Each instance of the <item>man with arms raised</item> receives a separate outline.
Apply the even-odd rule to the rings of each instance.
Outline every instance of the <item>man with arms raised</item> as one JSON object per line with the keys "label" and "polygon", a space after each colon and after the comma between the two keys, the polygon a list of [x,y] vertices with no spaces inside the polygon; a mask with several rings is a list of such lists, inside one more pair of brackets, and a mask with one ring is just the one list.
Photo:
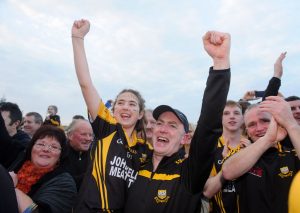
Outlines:
{"label": "man with arms raised", "polygon": [[134,213],[135,212],[197,212],[201,204],[200,194],[209,175],[212,166],[213,152],[217,139],[220,137],[222,125],[221,120],[222,111],[224,107],[226,100],[230,82],[229,56],[230,50],[230,34],[211,31],[206,33],[203,39],[204,47],[207,52],[213,59],[214,65],[210,70],[206,88],[204,93],[203,102],[201,113],[196,130],[193,137],[188,159],[183,156],[185,155],[183,146],[188,140],[188,121],[185,115],[178,110],[166,105],[159,105],[153,112],[153,116],[157,121],[153,131],[153,146],[154,150],[152,158],[147,164],[140,169],[138,177],[136,181],[130,189],[124,212]]}

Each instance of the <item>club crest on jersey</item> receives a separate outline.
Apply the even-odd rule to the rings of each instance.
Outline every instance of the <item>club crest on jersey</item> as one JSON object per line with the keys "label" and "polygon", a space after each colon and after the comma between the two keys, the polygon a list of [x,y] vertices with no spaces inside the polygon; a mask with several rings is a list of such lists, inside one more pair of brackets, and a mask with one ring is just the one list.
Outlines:
{"label": "club crest on jersey", "polygon": [[158,190],[157,196],[155,197],[154,198],[157,203],[167,203],[169,198],[171,197],[167,196],[167,190]]}
{"label": "club crest on jersey", "polygon": [[286,166],[280,168],[280,173],[278,174],[281,178],[290,177],[293,175],[293,171],[289,171],[289,168]]}

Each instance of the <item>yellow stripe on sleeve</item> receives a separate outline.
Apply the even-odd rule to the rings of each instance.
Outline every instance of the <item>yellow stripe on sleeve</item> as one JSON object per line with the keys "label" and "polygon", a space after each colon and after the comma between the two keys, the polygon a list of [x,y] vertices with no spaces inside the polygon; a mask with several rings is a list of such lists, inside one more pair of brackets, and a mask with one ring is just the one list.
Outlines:
{"label": "yellow stripe on sleeve", "polygon": [[98,116],[102,119],[106,121],[111,124],[116,124],[117,122],[116,120],[111,113],[108,108],[106,108],[103,102],[104,101],[101,101],[99,107],[98,112]]}

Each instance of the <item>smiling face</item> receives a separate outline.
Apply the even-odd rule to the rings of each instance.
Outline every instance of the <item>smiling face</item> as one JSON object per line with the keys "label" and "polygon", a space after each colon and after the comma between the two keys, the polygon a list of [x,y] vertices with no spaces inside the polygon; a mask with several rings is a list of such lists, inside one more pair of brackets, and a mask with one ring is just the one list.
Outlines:
{"label": "smiling face", "polygon": [[185,132],[183,124],[181,122],[174,113],[168,111],[163,113],[162,113],[158,118],[154,127],[152,140],[153,142],[154,154],[158,156],[170,156],[178,151],[187,140],[187,135]]}
{"label": "smiling face", "polygon": [[114,116],[119,123],[121,124],[124,129],[132,128],[136,125],[137,121],[143,117],[143,113],[140,113],[140,110],[138,98],[132,93],[130,92],[126,92],[119,94],[115,103],[113,111]]}
{"label": "smiling face", "polygon": [[33,146],[31,152],[31,160],[34,165],[38,168],[53,168],[58,164],[61,152],[61,147],[59,142],[53,137],[46,136],[46,137],[37,140]]}
{"label": "smiling face", "polygon": [[41,123],[39,123],[35,122],[35,117],[33,116],[25,116],[24,123],[24,132],[26,132],[31,138],[33,135],[41,125]]}
{"label": "smiling face", "polygon": [[239,131],[241,128],[243,124],[243,117],[242,112],[240,108],[236,106],[226,106],[223,111],[222,122],[223,128],[228,131],[233,132]]}
{"label": "smiling face", "polygon": [[68,135],[69,142],[73,149],[77,151],[88,151],[92,142],[93,138],[93,131],[91,126],[89,122],[84,120],[77,120],[76,123],[73,128]]}
{"label": "smiling face", "polygon": [[266,112],[262,112],[257,108],[259,107],[255,107],[245,112],[244,119],[247,132],[248,136],[250,137],[253,142],[257,141],[259,138],[264,136],[269,126],[269,125],[271,118],[271,114],[270,114]]}

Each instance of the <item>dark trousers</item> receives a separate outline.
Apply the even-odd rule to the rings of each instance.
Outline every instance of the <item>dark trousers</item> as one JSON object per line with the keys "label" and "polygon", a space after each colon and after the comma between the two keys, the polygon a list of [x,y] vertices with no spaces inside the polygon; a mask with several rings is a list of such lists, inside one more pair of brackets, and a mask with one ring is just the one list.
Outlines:
{"label": "dark trousers", "polygon": [[6,170],[1,164],[0,166],[0,213],[18,213],[18,206],[17,202],[16,195],[13,182],[9,174]]}

